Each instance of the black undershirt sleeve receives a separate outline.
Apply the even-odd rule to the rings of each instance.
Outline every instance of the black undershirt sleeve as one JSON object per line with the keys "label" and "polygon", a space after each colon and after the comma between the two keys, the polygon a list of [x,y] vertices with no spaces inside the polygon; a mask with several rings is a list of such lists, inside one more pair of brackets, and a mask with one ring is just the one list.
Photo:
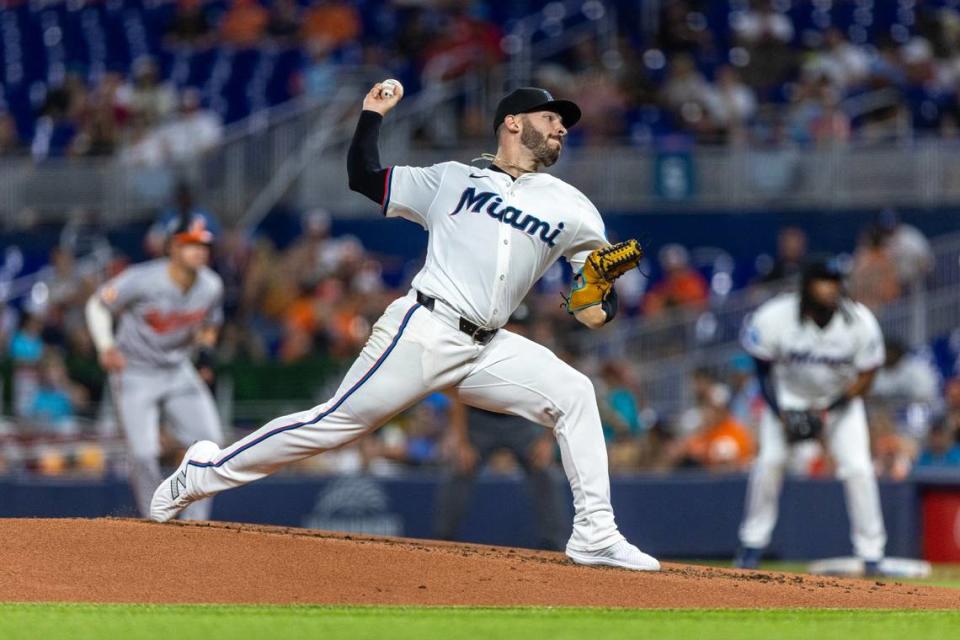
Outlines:
{"label": "black undershirt sleeve", "polygon": [[383,116],[373,111],[365,110],[361,113],[348,153],[347,168],[350,189],[366,196],[379,205],[383,203],[386,185],[387,169],[381,167],[378,146],[378,139]]}
{"label": "black undershirt sleeve", "polygon": [[758,358],[754,358],[756,370],[762,396],[770,407],[774,414],[778,414],[780,412],[775,390],[772,370],[773,366],[772,362],[764,360]]}

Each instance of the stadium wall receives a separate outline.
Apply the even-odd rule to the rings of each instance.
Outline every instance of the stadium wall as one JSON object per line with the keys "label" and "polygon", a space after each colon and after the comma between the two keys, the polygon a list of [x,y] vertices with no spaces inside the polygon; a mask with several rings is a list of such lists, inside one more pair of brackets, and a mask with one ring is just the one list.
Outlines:
{"label": "stadium wall", "polygon": [[[350,531],[421,538],[433,538],[434,500],[441,479],[435,474],[422,473],[400,478],[380,478],[369,476],[310,477],[275,477],[222,494],[215,501],[213,516],[217,520]],[[660,557],[726,558],[735,552],[747,478],[692,473],[683,475],[615,477],[611,491],[620,526],[626,536]],[[955,478],[881,483],[881,498],[889,539],[886,552],[892,556],[941,558],[960,549],[960,542],[949,535],[960,520],[960,480]],[[791,479],[785,483],[780,519],[769,552],[773,558],[796,560],[851,555],[842,486],[838,481]],[[133,516],[133,501],[126,483],[120,479],[78,480],[8,477],[0,480],[0,517],[72,517]],[[522,478],[480,477],[469,513],[461,528],[461,540],[478,543],[533,547],[536,542],[531,506]]]}

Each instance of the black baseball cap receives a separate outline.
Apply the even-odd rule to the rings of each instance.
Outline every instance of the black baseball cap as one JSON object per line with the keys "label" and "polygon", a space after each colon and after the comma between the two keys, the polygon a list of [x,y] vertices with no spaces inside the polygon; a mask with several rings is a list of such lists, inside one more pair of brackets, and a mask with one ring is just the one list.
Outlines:
{"label": "black baseball cap", "polygon": [[803,270],[802,279],[805,284],[815,280],[830,280],[840,282],[844,281],[844,274],[842,270],[835,260],[818,259],[808,263]]}
{"label": "black baseball cap", "polygon": [[507,115],[527,113],[539,111],[551,111],[561,115],[563,126],[568,129],[578,122],[581,117],[581,110],[574,102],[566,100],[557,100],[545,89],[533,87],[522,87],[513,91],[501,99],[497,107],[493,127],[495,133]]}

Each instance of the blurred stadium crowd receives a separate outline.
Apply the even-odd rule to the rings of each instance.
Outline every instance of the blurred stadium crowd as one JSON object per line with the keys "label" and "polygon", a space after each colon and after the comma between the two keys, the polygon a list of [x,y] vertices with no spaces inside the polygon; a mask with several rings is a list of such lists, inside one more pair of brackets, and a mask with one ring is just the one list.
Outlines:
{"label": "blurred stadium crowd", "polygon": [[[200,154],[222,136],[224,124],[300,95],[319,100],[330,97],[344,78],[365,69],[402,80],[410,93],[439,80],[470,76],[479,82],[518,45],[509,29],[519,18],[544,7],[547,20],[564,16],[563,3],[536,1],[498,3],[482,0],[411,0],[406,2],[317,0],[175,0],[47,1],[4,0],[1,21],[4,42],[0,56],[0,155],[31,154],[38,159],[60,156],[120,156],[132,164],[150,165]],[[645,2],[585,2],[583,12],[596,16],[616,10],[619,31],[608,47],[589,40],[540,62],[532,74],[536,83],[579,102],[585,115],[571,137],[573,145],[619,139],[642,145],[670,137],[702,144],[810,145],[900,140],[924,134],[955,138],[960,128],[960,4],[955,0],[668,0]],[[488,114],[467,104],[459,115],[460,135],[487,137]],[[456,126],[436,142],[453,144]]]}
{"label": "blurred stadium crowd", "polygon": [[[307,385],[316,401],[364,344],[373,322],[392,299],[404,292],[419,264],[367,251],[358,237],[331,234],[331,218],[325,210],[278,216],[294,229],[279,234],[276,216],[256,234],[217,228],[213,265],[226,281],[226,321],[218,348],[223,378],[253,370],[264,386],[272,376],[280,386]],[[169,209],[159,212],[154,223],[128,230],[124,241],[91,216],[79,213],[63,227],[32,227],[22,216],[13,237],[47,236],[50,262],[37,270],[38,280],[23,298],[6,300],[0,314],[0,357],[8,366],[3,442],[71,442],[94,434],[115,435],[104,378],[84,323],[83,303],[100,283],[136,259],[164,254],[163,222],[182,208],[216,219],[193,200],[189,187],[182,185]],[[681,412],[666,414],[642,391],[640,362],[621,356],[600,359],[581,345],[585,329],[570,320],[560,303],[567,279],[559,265],[547,275],[511,320],[511,328],[545,345],[594,377],[615,473],[699,467],[719,472],[745,470],[755,452],[755,432],[763,404],[747,354],[697,369],[689,381],[693,402]],[[927,353],[890,340],[887,363],[878,377],[870,403],[874,452],[879,474],[903,479],[917,466],[960,466],[960,382],[956,368],[939,369]],[[327,470],[369,469],[388,474],[407,467],[441,468],[459,455],[450,433],[450,399],[434,396],[353,448],[315,459],[304,466]],[[888,211],[863,231],[860,242],[845,255],[851,295],[878,311],[924,281],[931,264],[931,249],[923,235]],[[705,274],[690,263],[688,248],[672,243],[662,248],[650,282],[637,271],[620,282],[621,323],[649,322],[708,309],[716,302]],[[760,300],[793,286],[810,254],[804,229],[787,226],[780,231],[777,247],[756,262],[767,267],[745,288]],[[37,459],[21,464],[42,471],[103,470],[106,460],[83,447],[70,458]],[[829,462],[816,444],[795,460],[798,473],[829,474]],[[305,373],[296,366],[319,361],[327,365],[315,379],[294,380]],[[517,461],[506,454],[490,463],[496,469],[514,469]],[[9,247],[2,268],[8,271],[16,265],[16,247]],[[243,430],[260,424],[234,415],[233,426]]]}

